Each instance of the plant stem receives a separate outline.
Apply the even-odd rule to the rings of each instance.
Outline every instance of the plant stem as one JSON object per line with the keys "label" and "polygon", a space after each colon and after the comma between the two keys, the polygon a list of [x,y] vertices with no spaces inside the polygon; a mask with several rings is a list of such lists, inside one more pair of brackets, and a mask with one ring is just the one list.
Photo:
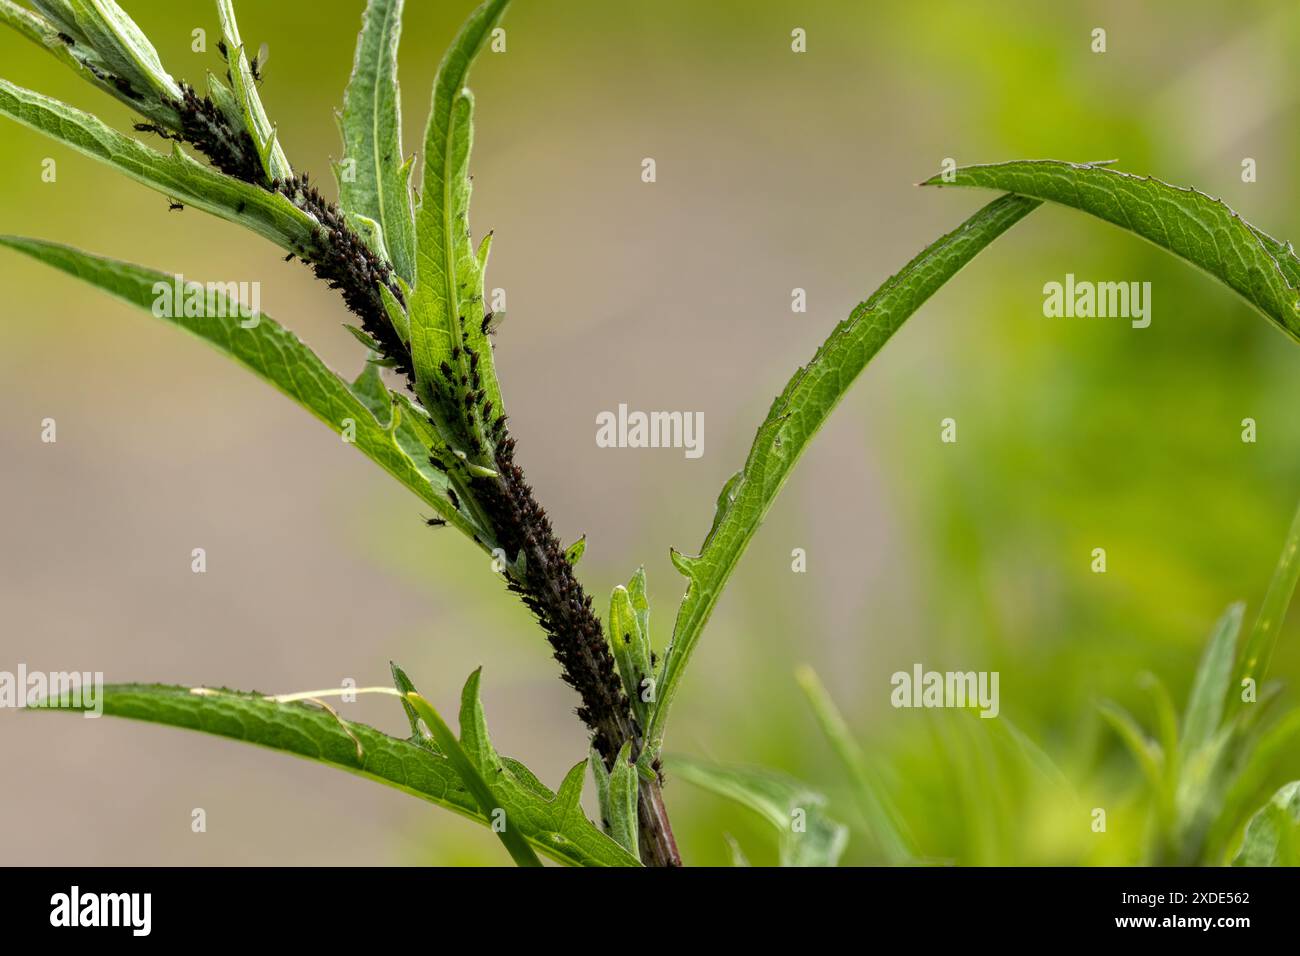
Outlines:
{"label": "plant stem", "polygon": [[639,849],[643,865],[657,867],[680,867],[682,863],[663,801],[660,781],[641,779],[639,785],[638,813],[639,821]]}
{"label": "plant stem", "polygon": [[[579,584],[547,517],[513,458],[514,440],[503,431],[495,446],[496,478],[452,478],[469,508],[487,518],[498,544],[514,560],[523,555],[525,571],[509,578],[509,586],[537,616],[561,666],[563,679],[579,692],[582,702],[577,714],[593,733],[593,743],[608,767],[625,741],[631,741],[634,760],[644,743],[634,722],[600,621],[593,611],[591,599]],[[400,298],[388,264],[373,254],[334,204],[324,199],[304,174],[267,184],[247,133],[236,133],[207,98],[201,99],[186,87],[186,102],[172,104],[186,121],[184,130],[171,134],[152,124],[144,127],[163,136],[188,141],[229,174],[281,194],[322,222],[310,248],[296,251],[318,276],[340,291],[345,302],[415,392],[415,382],[410,352],[391,327],[377,287],[384,283]],[[660,779],[639,781],[639,847],[646,866],[681,866],[681,862],[662,797]]]}

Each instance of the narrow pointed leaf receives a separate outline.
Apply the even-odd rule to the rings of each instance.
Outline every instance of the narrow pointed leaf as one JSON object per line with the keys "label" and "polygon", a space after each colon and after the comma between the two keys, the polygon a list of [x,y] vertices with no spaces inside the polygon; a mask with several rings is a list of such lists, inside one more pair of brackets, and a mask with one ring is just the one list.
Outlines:
{"label": "narrow pointed leaf", "polygon": [[[471,673],[462,691],[460,709],[460,748],[490,789],[497,806],[504,810],[508,827],[518,827],[533,844],[554,856],[581,852],[584,858],[594,861],[583,865],[634,866],[640,862],[602,832],[585,817],[579,802],[588,762],[584,759],[569,770],[558,792],[552,792],[520,762],[498,755],[490,740],[479,695],[480,670]],[[417,712],[428,723],[428,716],[416,705]]]}
{"label": "narrow pointed leaf", "polygon": [[639,856],[638,845],[638,797],[639,777],[635,764],[630,761],[631,741],[623,744],[609,775],[608,792],[609,831],[612,838],[633,856]]}
{"label": "narrow pointed leaf", "polygon": [[395,687],[399,694],[402,705],[412,731],[411,742],[426,748],[439,752],[429,729],[423,725],[418,713],[406,696],[411,693],[418,693],[417,689],[403,670],[395,663],[390,661],[390,669]]}
{"label": "narrow pointed leaf", "polygon": [[1154,792],[1159,796],[1165,793],[1163,773],[1163,756],[1158,745],[1147,737],[1135,718],[1121,707],[1109,701],[1101,701],[1098,706],[1102,715],[1130,750]]}
{"label": "narrow pointed leaf", "polygon": [[250,134],[258,150],[267,180],[284,180],[290,178],[293,172],[264,109],[237,24],[231,0],[217,0],[217,9],[227,53],[233,94],[243,117],[243,126]]}
{"label": "narrow pointed leaf", "polygon": [[412,354],[420,400],[438,420],[448,439],[463,445],[477,464],[492,465],[488,425],[476,402],[469,422],[456,393],[442,403],[435,399],[435,386],[444,365],[452,369],[458,378],[477,378],[494,417],[503,411],[500,389],[494,368],[491,344],[483,325],[483,276],[471,241],[468,216],[470,185],[468,169],[471,148],[473,97],[465,86],[470,66],[505,11],[509,0],[487,0],[471,14],[439,66],[425,135],[421,201],[414,218],[417,243],[416,280],[410,311]]}
{"label": "narrow pointed leaf", "polygon": [[621,585],[614,588],[611,598],[607,629],[612,652],[626,693],[639,726],[647,726],[649,705],[643,698],[642,682],[651,675],[647,643],[628,591]]}
{"label": "narrow pointed leaf", "polygon": [[[420,695],[412,691],[407,693],[405,698],[428,727],[441,752],[445,755],[475,800],[482,815],[496,822],[504,808],[473,761],[469,758],[454,734],[434,708]],[[540,861],[520,830],[506,812],[503,826],[494,825],[493,829],[516,863],[521,866],[542,866]]]}
{"label": "narrow pointed leaf", "polygon": [[[340,435],[348,427],[355,427],[355,447],[436,510],[443,518],[470,536],[490,540],[485,531],[452,505],[447,493],[447,477],[427,463],[426,452],[410,430],[389,431],[343,380],[333,373],[296,335],[263,314],[253,328],[245,328],[233,302],[218,294],[212,298],[220,316],[161,318],[202,338],[290,397]],[[0,235],[0,243],[79,278],[141,308],[152,311],[161,287],[173,287],[176,276],[82,252],[65,246],[38,240]]]}
{"label": "narrow pointed leaf", "polygon": [[837,707],[817,675],[810,667],[801,667],[796,673],[797,680],[809,700],[819,725],[850,776],[863,818],[873,839],[891,865],[904,865],[918,860],[919,854],[901,813],[888,797],[862,751],[850,733]]}
{"label": "narrow pointed leaf", "polygon": [[1279,242],[1246,222],[1227,205],[1192,188],[1183,188],[1099,165],[1042,160],[958,167],[951,183],[936,175],[921,185],[983,187],[1071,206],[1128,230],[1190,262],[1236,291],[1294,340],[1300,341],[1300,263],[1288,243]]}
{"label": "narrow pointed leaf", "polygon": [[58,101],[0,80],[0,114],[7,116],[121,172],[168,197],[246,227],[289,251],[299,252],[311,246],[315,220],[278,193],[272,193],[223,174],[189,157],[177,144],[168,156],[110,128],[97,118]]}
{"label": "narrow pointed leaf", "polygon": [[1206,646],[1195,676],[1184,717],[1180,746],[1182,755],[1186,758],[1210,742],[1221,725],[1236,656],[1236,644],[1244,616],[1244,604],[1238,602],[1230,606],[1216,623],[1211,637]]}
{"label": "narrow pointed leaf", "polygon": [[697,558],[673,553],[674,564],[688,579],[658,686],[648,745],[654,751],[661,749],[668,712],[696,643],[730,575],[803,451],[858,375],[910,315],[981,250],[1039,205],[1037,200],[1005,195],[982,209],[953,232],[936,241],[887,282],[837,326],[806,367],[798,369],[761,424],[743,471],[725,485],[713,524]]}
{"label": "narrow pointed leaf", "polygon": [[339,175],[340,204],[345,212],[358,213],[379,222],[394,270],[409,284],[415,283],[415,238],[412,202],[402,148],[400,96],[397,75],[397,56],[404,0],[368,0],[340,122],[344,143],[344,175]]}
{"label": "narrow pointed leaf", "polygon": [[1238,680],[1232,696],[1234,714],[1244,704],[1240,692],[1243,680],[1252,679],[1257,686],[1264,681],[1280,629],[1285,619],[1300,576],[1300,507],[1294,516],[1275,570],[1259,612],[1243,650],[1237,674]]}
{"label": "narrow pointed leaf", "polygon": [[87,82],[168,129],[178,130],[181,125],[179,113],[166,101],[159,97],[141,97],[136,91],[122,88],[113,82],[101,57],[83,43],[69,42],[58,34],[63,31],[56,24],[10,0],[0,0],[0,22],[12,28],[44,49]]}
{"label": "narrow pointed leaf", "polygon": [[[492,822],[480,812],[478,804],[446,757],[406,740],[392,737],[364,724],[345,720],[310,702],[282,703],[255,693],[162,685],[125,684],[102,687],[103,714],[193,730],[254,744],[324,764],[394,787],[485,825]],[[571,816],[561,841],[552,832],[524,834],[535,848],[560,863],[576,866],[638,865],[624,850],[589,823]],[[46,702],[32,710],[84,710],[83,706],[66,700]]]}
{"label": "narrow pointed leaf", "polygon": [[174,102],[182,99],[182,92],[178,84],[164,68],[155,48],[142,31],[114,0],[64,0],[64,2],[42,4],[48,14],[60,7],[65,31],[96,52],[107,72],[127,82],[142,100],[164,98]]}

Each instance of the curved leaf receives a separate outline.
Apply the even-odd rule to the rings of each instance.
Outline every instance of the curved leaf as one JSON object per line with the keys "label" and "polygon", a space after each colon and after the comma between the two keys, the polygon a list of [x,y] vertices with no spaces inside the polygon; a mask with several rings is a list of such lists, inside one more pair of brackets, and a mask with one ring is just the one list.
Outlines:
{"label": "curved leaf", "polygon": [[1037,200],[1007,195],[989,204],[952,232],[930,245],[837,326],[807,366],[796,371],[760,426],[743,471],[725,485],[712,527],[697,558],[673,552],[674,565],[689,579],[657,686],[657,702],[649,730],[647,752],[657,753],[662,746],[667,716],[682,675],[702,630],[730,575],[803,451],[864,367],[908,317],[981,250],[1040,204]]}
{"label": "curved leaf", "polygon": [[128,136],[113,130],[95,117],[63,103],[0,79],[0,113],[9,117],[117,170],[166,196],[244,226],[291,252],[309,248],[317,222],[280,194],[267,191],[224,174],[192,158],[175,143],[170,155],[165,155]]}
{"label": "curved leaf", "polygon": [[101,58],[84,44],[68,43],[59,35],[60,29],[56,24],[10,0],[0,0],[0,22],[11,27],[71,68],[83,79],[128,106],[169,129],[179,129],[181,125],[179,114],[168,102],[158,97],[140,97],[132,90],[117,87],[108,74]]}
{"label": "curved leaf", "polygon": [[415,247],[413,213],[409,182],[410,164],[404,161],[401,136],[401,112],[397,70],[397,56],[404,0],[369,0],[365,9],[352,72],[339,121],[344,143],[344,160],[353,162],[349,177],[338,174],[340,205],[345,212],[360,214],[378,223],[394,268],[406,283],[415,284]]}
{"label": "curved leaf", "polygon": [[232,93],[244,122],[244,126],[255,143],[267,180],[284,180],[292,177],[293,171],[278,141],[276,130],[270,122],[263,106],[238,28],[231,0],[217,0],[217,9],[227,53]]}
{"label": "curved leaf", "polygon": [[1122,172],[1099,164],[1077,164],[1052,160],[1039,160],[959,167],[950,182],[937,175],[921,185],[982,187],[1007,191],[1076,208],[1126,229],[1171,252],[1219,279],[1256,307],[1292,339],[1300,342],[1300,262],[1291,248],[1250,225],[1227,205],[1194,189],[1176,187],[1155,179]]}
{"label": "curved leaf", "polygon": [[[439,749],[450,762],[463,783],[473,796],[483,817],[493,818],[498,809],[504,809],[503,802],[494,795],[492,788],[482,776],[477,766],[472,762],[451,730],[434,708],[416,692],[412,691],[405,694],[404,700],[425,723]],[[503,827],[497,828],[495,819],[493,829],[516,863],[521,866],[540,866],[541,862],[525,838],[521,829],[515,826],[507,811]]]}
{"label": "curved leaf", "polygon": [[[189,729],[251,743],[342,769],[420,797],[485,825],[491,825],[448,758],[414,742],[392,737],[364,724],[343,720],[331,711],[308,702],[283,703],[260,695],[226,690],[159,685],[105,685],[101,696],[104,714]],[[577,812],[565,818],[565,829],[559,833],[528,830],[529,814],[513,814],[529,843],[558,862],[579,866],[636,865],[626,853]],[[32,709],[81,710],[69,702],[51,701]]]}
{"label": "curved leaf", "polygon": [[889,863],[893,865],[904,865],[918,861],[920,854],[902,815],[887,794],[859,746],[850,733],[839,710],[815,671],[811,667],[803,666],[796,671],[796,678],[809,701],[820,727],[850,776],[861,812],[871,836]]}
{"label": "curved leaf", "polygon": [[[428,465],[426,447],[395,409],[391,418],[381,423],[369,407],[292,332],[262,314],[254,328],[244,328],[235,304],[218,293],[213,299],[222,317],[166,316],[162,318],[212,344],[304,407],[337,433],[354,429],[354,446],[436,510],[441,517],[471,537],[488,543],[490,536],[449,500],[446,475]],[[0,236],[0,243],[79,278],[150,312],[157,297],[154,284],[174,285],[176,276],[97,256],[62,245],[28,238]]]}
{"label": "curved leaf", "polygon": [[739,803],[757,813],[778,832],[781,865],[796,867],[836,866],[848,840],[848,828],[824,814],[826,798],[794,778],[766,769],[720,765],[695,758],[676,755],[669,762],[670,770],[688,782]]}
{"label": "curved leaf", "polygon": [[1241,848],[1232,862],[1232,866],[1300,866],[1300,781],[1293,781],[1280,788],[1269,801],[1255,814],[1247,825]]}
{"label": "curved leaf", "polygon": [[[483,264],[472,246],[468,218],[470,187],[468,168],[472,142],[473,97],[465,86],[470,67],[504,13],[509,0],[487,0],[471,14],[442,60],[434,84],[433,101],[426,128],[420,204],[415,213],[416,253],[416,282],[410,306],[411,348],[420,399],[438,420],[447,436],[460,435],[461,410],[443,410],[434,399],[433,386],[444,364],[453,369],[459,378],[480,380],[485,399],[498,415],[504,410],[482,311]],[[491,466],[486,423],[474,414],[473,433],[483,452],[476,463]],[[481,253],[486,256],[486,239]]]}

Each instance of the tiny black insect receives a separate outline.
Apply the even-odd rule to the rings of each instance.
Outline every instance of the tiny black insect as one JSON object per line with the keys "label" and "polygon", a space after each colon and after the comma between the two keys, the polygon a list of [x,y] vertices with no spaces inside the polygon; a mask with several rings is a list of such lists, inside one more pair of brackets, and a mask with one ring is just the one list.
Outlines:
{"label": "tiny black insect", "polygon": [[448,488],[448,496],[454,508],[458,511],[460,510],[460,504],[459,499],[454,489]]}
{"label": "tiny black insect", "polygon": [[425,519],[426,525],[432,527],[439,527],[444,526],[448,523],[442,518],[433,517]]}
{"label": "tiny black insect", "polygon": [[295,253],[291,252],[283,258],[285,262],[292,262],[295,258]]}
{"label": "tiny black insect", "polygon": [[184,208],[183,204],[179,203],[180,202],[169,201],[169,211],[176,211],[183,210]]}
{"label": "tiny black insect", "polygon": [[262,76],[260,71],[259,60],[257,56],[254,56],[249,64],[250,73],[256,83],[260,84],[262,81]]}
{"label": "tiny black insect", "polygon": [[493,330],[491,325],[494,315],[491,311],[485,314],[480,326],[481,334],[487,335]]}
{"label": "tiny black insect", "polygon": [[225,40],[218,40],[217,45],[217,49],[223,60],[228,59],[228,50],[224,41]]}
{"label": "tiny black insect", "polygon": [[73,37],[63,32],[59,32],[57,35],[58,39],[70,46],[75,44]]}

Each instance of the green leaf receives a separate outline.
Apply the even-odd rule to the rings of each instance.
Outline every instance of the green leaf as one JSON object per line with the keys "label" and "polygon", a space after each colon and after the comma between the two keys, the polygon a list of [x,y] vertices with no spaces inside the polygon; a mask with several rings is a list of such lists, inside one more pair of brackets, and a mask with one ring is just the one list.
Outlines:
{"label": "green leaf", "polygon": [[759,428],[743,471],[729,481],[719,499],[717,515],[697,558],[673,552],[674,565],[689,579],[660,676],[648,745],[654,751],[661,749],[669,710],[695,645],[732,571],[805,448],[864,367],[908,317],[981,250],[1040,204],[1035,200],[1007,195],[986,206],[953,232],[936,241],[887,282],[837,326],[806,367],[797,370]]}
{"label": "green leaf", "polygon": [[732,835],[724,832],[723,836],[728,846],[731,862],[733,867],[746,868],[752,866],[740,845]]}
{"label": "green leaf", "polygon": [[1230,605],[1216,624],[1204,651],[1193,682],[1184,716],[1181,743],[1181,753],[1185,759],[1211,742],[1222,722],[1225,702],[1232,675],[1235,658],[1237,638],[1243,621],[1244,604],[1239,602]]}
{"label": "green leaf", "polygon": [[[1172,793],[1166,785],[1164,774],[1164,757],[1158,744],[1147,737],[1135,718],[1120,706],[1110,701],[1102,701],[1097,705],[1103,717],[1111,726],[1133,755],[1162,808],[1172,811]],[[1171,811],[1165,818],[1171,820]]]}
{"label": "green leaf", "polygon": [[251,136],[256,146],[267,180],[285,180],[293,176],[293,171],[278,141],[276,131],[270,122],[261,101],[238,28],[231,0],[217,0],[217,9],[227,53],[233,95],[243,118],[243,126]]}
{"label": "green leaf", "polygon": [[1138,676],[1138,684],[1148,692],[1151,697],[1163,760],[1162,765],[1165,776],[1165,786],[1171,790],[1176,786],[1179,769],[1179,746],[1177,716],[1174,704],[1166,686],[1155,674],[1144,672]]}
{"label": "green leaf", "polygon": [[[304,407],[340,435],[351,421],[355,428],[355,447],[413,492],[466,535],[490,542],[490,535],[454,506],[447,495],[447,477],[427,463],[427,452],[411,428],[390,429],[391,422],[381,423],[347,384],[332,372],[297,336],[263,314],[254,328],[243,328],[234,304],[218,293],[213,300],[221,317],[161,317],[215,346]],[[176,276],[97,256],[52,242],[0,235],[0,243],[79,278],[150,312],[158,298],[155,285],[173,286]]]}
{"label": "green leaf", "polygon": [[1126,229],[1171,252],[1212,275],[1244,297],[1295,341],[1300,341],[1300,263],[1291,248],[1250,225],[1227,205],[1192,188],[1180,188],[1154,179],[1121,172],[1101,165],[1042,160],[959,167],[949,183],[940,174],[921,184],[939,186],[953,185],[991,188],[1073,207]]}
{"label": "green leaf", "polygon": [[1300,781],[1293,781],[1283,786],[1252,818],[1247,826],[1241,848],[1231,863],[1235,866],[1300,866]]}
{"label": "green leaf", "polygon": [[422,725],[421,720],[415,708],[407,698],[408,693],[419,693],[402,668],[390,660],[390,669],[396,689],[398,693],[412,731],[410,741],[435,752],[439,752],[437,747],[428,728]]}
{"label": "green leaf", "polygon": [[10,0],[0,0],[0,21],[40,46],[92,85],[168,129],[178,130],[181,125],[179,113],[165,100],[156,96],[141,97],[136,91],[122,88],[113,82],[103,58],[83,43],[68,43],[58,35],[62,31],[58,25]]}
{"label": "green leaf", "polygon": [[796,672],[796,679],[810,702],[820,727],[848,772],[868,831],[889,863],[893,865],[904,865],[915,862],[920,856],[902,815],[884,791],[877,776],[870,767],[863,752],[851,735],[837,707],[812,667],[802,666]]}
{"label": "green leaf", "polygon": [[588,821],[579,805],[587,763],[585,759],[569,770],[557,793],[550,791],[520,762],[499,756],[490,741],[479,695],[480,671],[476,670],[469,677],[462,692],[460,712],[460,746],[491,789],[493,797],[505,812],[507,820],[522,831],[532,843],[553,856],[576,855],[587,861],[581,865],[636,866],[640,862]]}
{"label": "green leaf", "polygon": [[473,796],[481,813],[493,821],[493,829],[517,864],[521,866],[542,866],[540,861],[531,847],[481,774],[479,769],[466,753],[455,735],[432,706],[415,691],[405,694],[405,699],[429,728],[440,750],[449,760],[464,784]]}
{"label": "green leaf", "polygon": [[585,552],[586,542],[586,535],[584,534],[565,550],[565,560],[572,566],[576,566],[579,562]]}
{"label": "green leaf", "polygon": [[1239,692],[1243,681],[1250,679],[1258,686],[1266,675],[1279,630],[1285,618],[1300,576],[1300,507],[1294,516],[1275,570],[1259,612],[1243,650],[1238,670],[1237,692],[1232,694],[1232,713],[1244,705]]}
{"label": "green leaf", "polygon": [[179,85],[163,67],[156,50],[146,36],[114,0],[39,0],[36,4],[46,15],[63,23],[64,31],[95,51],[107,72],[128,82],[142,99],[165,98],[174,102],[182,99],[183,95]]}
{"label": "green leaf", "polygon": [[639,858],[638,841],[638,799],[639,775],[635,765],[631,760],[631,741],[625,741],[616,758],[613,769],[609,772],[607,798],[609,832],[611,837],[631,855]]}
{"label": "green leaf", "polygon": [[[642,682],[651,677],[648,643],[628,590],[620,584],[612,592],[607,627],[610,644],[618,671],[638,725],[644,727],[648,725],[649,704],[643,699]],[[655,755],[650,753],[646,760],[652,760]]]}
{"label": "green leaf", "polygon": [[796,779],[765,769],[719,765],[696,758],[677,755],[668,760],[669,769],[683,780],[748,807],[774,827],[778,834],[781,866],[836,866],[848,839],[847,827],[824,814],[826,798]]}
{"label": "green leaf", "polygon": [[299,252],[310,247],[316,221],[279,193],[272,193],[223,174],[189,157],[176,143],[168,156],[112,129],[93,116],[58,101],[0,80],[0,113],[7,116],[121,172],[168,197],[246,227],[289,251]]}
{"label": "green leaf", "polygon": [[[450,443],[480,448],[470,457],[482,465],[492,464],[486,423],[476,409],[465,423],[466,412],[458,401],[436,402],[434,388],[445,363],[461,378],[478,378],[495,417],[504,410],[489,339],[482,326],[483,275],[471,241],[468,217],[470,186],[468,167],[471,149],[473,97],[465,86],[470,66],[505,11],[509,0],[487,0],[470,15],[440,64],[434,86],[433,101],[426,128],[420,205],[414,217],[417,243],[416,282],[410,309],[412,355],[420,400],[433,414]],[[471,370],[471,355],[476,355],[477,371]]]}
{"label": "green leaf", "polygon": [[[103,714],[194,730],[251,743],[339,768],[409,793],[486,825],[491,825],[447,757],[411,742],[392,737],[364,724],[344,720],[323,707],[305,702],[284,703],[261,695],[227,690],[159,685],[124,684],[102,687]],[[524,831],[532,846],[561,863],[576,866],[637,865],[620,847],[594,827],[579,813],[567,815],[563,833]],[[84,706],[65,700],[48,701],[32,710],[84,710]],[[530,817],[512,812],[510,817],[524,827]]]}
{"label": "green leaf", "polygon": [[404,161],[401,136],[401,110],[396,66],[404,0],[369,0],[365,9],[352,72],[339,119],[344,145],[344,162],[352,161],[349,178],[343,175],[344,167],[336,165],[341,208],[347,213],[359,213],[379,223],[394,269],[409,285],[415,282],[415,233],[409,178],[411,166]]}

